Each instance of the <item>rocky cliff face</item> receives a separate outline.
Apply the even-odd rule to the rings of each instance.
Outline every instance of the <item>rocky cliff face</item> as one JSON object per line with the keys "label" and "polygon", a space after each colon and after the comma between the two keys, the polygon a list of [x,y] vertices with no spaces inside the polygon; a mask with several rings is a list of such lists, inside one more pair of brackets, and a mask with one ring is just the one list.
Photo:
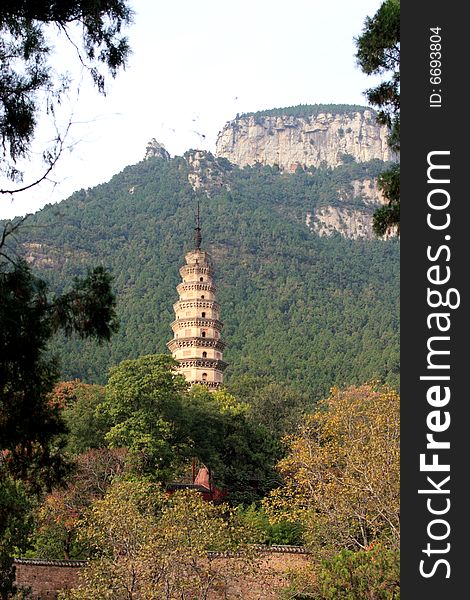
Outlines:
{"label": "rocky cliff face", "polygon": [[[334,168],[351,162],[365,162],[373,160],[389,161],[395,159],[387,144],[387,129],[377,123],[375,112],[364,107],[343,105],[300,106],[243,115],[227,123],[218,136],[215,156],[206,150],[191,150],[183,154],[188,166],[188,181],[195,192],[209,197],[232,188],[232,176],[233,164],[241,167],[258,164],[273,166],[277,165],[284,173],[295,172],[297,168],[320,167]],[[304,213],[304,223],[316,235],[328,237],[337,233],[351,239],[373,239],[372,218],[374,211],[386,201],[377,186],[377,181],[368,176],[344,182],[336,191],[335,198],[328,203],[312,201],[312,209]],[[170,156],[162,144],[152,139],[146,148],[146,158],[156,157],[170,160]],[[311,177],[315,177],[315,172],[310,172]],[[134,186],[128,192],[134,193]]]}
{"label": "rocky cliff face", "polygon": [[146,149],[145,159],[154,158],[161,158],[165,160],[170,160],[170,155],[163,145],[158,142],[154,137],[148,143]]}
{"label": "rocky cliff face", "polygon": [[329,237],[336,233],[350,239],[373,239],[374,235],[372,227],[372,216],[375,209],[387,202],[378,188],[376,180],[367,178],[351,181],[351,191],[338,190],[336,206],[328,205],[320,206],[306,214],[305,223],[310,230],[322,237]]}
{"label": "rocky cliff face", "polygon": [[348,208],[328,206],[318,208],[314,213],[307,213],[306,218],[306,225],[314,232],[322,237],[329,237],[335,233],[340,233],[341,236],[351,239],[358,239],[362,238],[369,239],[373,239],[372,222],[372,218],[371,214],[358,208]]}
{"label": "rocky cliff face", "polygon": [[201,192],[210,197],[212,194],[217,193],[222,189],[230,189],[230,185],[226,166],[220,164],[224,160],[215,158],[210,152],[202,150],[190,150],[185,153],[184,157],[189,166],[188,181],[195,192]]}
{"label": "rocky cliff face", "polygon": [[386,161],[394,159],[387,144],[387,129],[376,122],[375,113],[367,109],[338,113],[325,111],[309,117],[248,115],[239,117],[227,123],[218,136],[216,148],[216,156],[223,157],[240,166],[259,164],[278,165],[282,170],[293,171],[299,166],[304,167],[326,165],[332,167],[342,164],[349,154],[359,163],[375,159]]}

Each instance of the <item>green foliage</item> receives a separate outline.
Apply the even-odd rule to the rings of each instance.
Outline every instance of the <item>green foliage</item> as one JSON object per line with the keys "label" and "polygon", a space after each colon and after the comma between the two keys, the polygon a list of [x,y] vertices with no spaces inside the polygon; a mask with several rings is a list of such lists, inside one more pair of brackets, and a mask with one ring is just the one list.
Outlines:
{"label": "green foliage", "polygon": [[379,188],[389,200],[395,203],[399,203],[400,193],[400,169],[398,164],[393,164],[390,168],[380,174],[378,178],[378,182]]}
{"label": "green foliage", "polygon": [[74,331],[82,338],[95,337],[100,343],[104,340],[109,341],[113,332],[117,331],[118,327],[115,311],[115,298],[111,288],[112,278],[104,268],[99,266],[88,272],[84,279],[74,278],[74,284],[72,290],[55,298],[52,316],[54,331],[61,330],[68,336]]}
{"label": "green foliage", "polygon": [[29,546],[29,536],[33,523],[32,511],[33,503],[23,483],[12,478],[2,464],[4,457],[0,457],[0,597],[4,599],[10,597],[9,593],[13,590],[14,574],[14,569],[12,561],[12,556],[25,552]]}
{"label": "green foliage", "polygon": [[109,423],[104,412],[100,410],[105,398],[105,387],[98,385],[85,384],[78,382],[72,382],[72,389],[71,394],[63,408],[62,414],[68,430],[66,450],[70,453],[76,455],[91,449],[104,448],[106,444],[104,437],[109,429]]}
{"label": "green foliage", "polygon": [[345,549],[332,559],[328,561],[324,561],[318,575],[318,585],[320,592],[317,600],[363,600],[368,597],[377,600],[400,600],[399,550],[389,550],[377,544],[371,550],[352,552]]}
{"label": "green foliage", "polygon": [[[2,66],[0,81],[0,135],[3,157],[0,161],[0,171],[15,180],[22,178],[15,166],[17,159],[27,157],[40,115],[43,119],[54,114],[54,106],[60,103],[61,97],[70,85],[66,73],[58,74],[49,64],[54,47],[48,42],[48,27],[55,26],[55,31],[71,42],[73,25],[81,25],[82,49],[76,47],[80,62],[87,68],[99,90],[104,92],[104,77],[99,69],[101,65],[105,65],[113,77],[125,63],[129,50],[126,38],[121,35],[121,28],[131,21],[131,11],[126,0],[101,0],[94,2],[83,0],[72,0],[65,2],[55,2],[48,0],[41,2],[19,2],[15,0],[4,0],[0,7],[0,55]],[[46,150],[43,157],[52,164],[54,160]]]}
{"label": "green foliage", "polygon": [[268,545],[288,545],[299,546],[303,544],[302,529],[301,524],[284,521],[275,523],[271,523],[262,506],[258,506],[253,503],[246,507],[241,506],[237,507],[237,511],[240,517],[251,533],[250,542],[252,543]]}
{"label": "green foliage", "polygon": [[28,555],[32,555],[42,560],[80,560],[86,558],[84,543],[77,543],[75,536],[75,531],[69,531],[60,524],[51,520],[47,527],[42,527],[39,531],[35,532],[33,539],[34,545],[34,550],[29,552]]}
{"label": "green foliage", "polygon": [[314,556],[307,567],[299,571],[289,573],[290,584],[281,593],[280,597],[286,600],[400,600],[400,577],[399,550],[391,550],[377,543],[369,549],[356,551],[343,550],[330,559],[318,563]]}
{"label": "green foliage", "polygon": [[[204,501],[201,495],[193,491],[179,491],[170,496],[164,494],[155,486],[139,480],[115,483],[103,498],[93,504],[84,521],[84,535],[94,549],[94,555],[83,572],[82,580],[75,590],[58,593],[61,599],[87,600],[91,598],[107,598],[115,600],[138,597],[151,599],[178,598],[182,600],[203,600],[216,591],[227,597],[228,579],[244,578],[249,571],[252,554],[246,546],[246,532],[233,511],[225,505],[216,505]],[[238,560],[219,560],[209,552],[236,552]]]}
{"label": "green foliage", "polygon": [[109,418],[110,428],[105,438],[112,447],[127,446],[132,470],[164,484],[184,472],[191,458],[196,458],[211,469],[215,485],[228,490],[231,502],[250,502],[260,497],[277,482],[274,466],[279,456],[280,448],[263,427],[248,422],[247,407],[222,390],[211,393],[205,387],[195,386],[188,392],[186,383],[181,375],[175,373],[175,361],[168,355],[149,355],[130,361],[125,361],[111,370],[103,407]]}
{"label": "green foliage", "polygon": [[305,104],[301,104],[295,106],[269,109],[253,112],[244,113],[238,118],[242,118],[252,116],[256,117],[273,116],[291,116],[301,118],[307,118],[311,116],[315,116],[321,113],[330,113],[338,115],[346,114],[348,115],[352,115],[357,112],[363,112],[366,110],[370,110],[370,108],[358,105],[336,104],[315,104],[311,105]]}
{"label": "green foliage", "polygon": [[388,169],[380,174],[378,178],[378,186],[384,195],[388,200],[388,204],[376,210],[373,217],[373,228],[376,235],[383,236],[395,226],[399,234],[400,212],[400,167],[398,163],[393,165]]}
{"label": "green foliage", "polygon": [[341,161],[345,164],[345,165],[355,163],[355,158],[353,155],[345,153],[340,154],[340,156]]}
{"label": "green foliage", "polygon": [[[24,535],[30,524],[29,508],[32,500],[64,476],[68,468],[63,452],[66,427],[58,404],[53,401],[51,393],[58,376],[57,360],[46,353],[48,343],[54,332],[61,328],[67,332],[76,331],[84,337],[106,338],[113,326],[114,314],[114,299],[110,291],[110,279],[101,269],[91,273],[83,280],[76,280],[73,289],[63,295],[50,295],[46,282],[33,275],[25,261],[9,259],[2,249],[0,260],[0,525],[0,587],[4,598],[11,584],[11,562],[8,556],[16,547],[25,550]],[[101,291],[102,298],[97,299],[96,292]]]}
{"label": "green foliage", "polygon": [[56,362],[52,359],[46,359],[44,353],[46,344],[53,332],[50,305],[47,301],[47,288],[45,282],[34,277],[26,264],[21,261],[10,267],[4,263],[0,265],[0,415],[0,451],[4,453],[5,468],[14,476],[38,485],[43,478],[46,484],[54,474],[54,467],[58,467],[56,448],[51,442],[66,430],[57,409],[49,404],[47,397],[58,375]]}
{"label": "green foliage", "polygon": [[279,439],[286,434],[293,433],[299,422],[301,416],[304,411],[312,407],[313,403],[312,398],[306,393],[286,384],[274,382],[267,378],[254,377],[245,375],[232,380],[228,388],[235,397],[249,406],[249,417],[253,422],[266,428],[274,438]]}
{"label": "green foliage", "polygon": [[[385,0],[375,15],[371,18],[367,17],[362,34],[356,41],[357,52],[356,57],[363,72],[369,75],[390,76],[389,80],[383,81],[373,88],[367,90],[366,95],[371,104],[379,109],[377,117],[379,122],[386,125],[389,130],[389,146],[398,153],[400,148],[400,0]],[[379,180],[379,185],[389,202],[388,206],[378,209],[374,216],[374,232],[381,237],[395,226],[399,227],[400,217],[399,164],[382,174]]]}
{"label": "green foliage", "polygon": [[160,355],[156,356],[150,355],[131,361],[125,361],[111,370],[106,392],[106,399],[103,407],[108,417],[111,426],[105,437],[111,447],[127,447],[135,462],[134,467],[138,472],[152,475],[159,481],[167,481],[177,468],[181,460],[181,456],[186,454],[187,436],[181,416],[181,395],[187,386],[183,377],[175,372],[176,361],[170,356]]}
{"label": "green foliage", "polygon": [[391,131],[391,146],[395,151],[399,151],[400,103],[400,0],[385,0],[372,18],[367,18],[361,36],[356,40],[357,52],[356,57],[363,72],[369,75],[379,75],[390,74],[390,80],[379,84],[378,86],[367,91],[367,96],[370,103],[380,109],[378,115],[379,121],[387,125]]}
{"label": "green foliage", "polygon": [[211,392],[201,386],[194,386],[187,397],[183,410],[188,414],[189,436],[192,441],[192,452],[213,471],[214,482],[217,486],[227,490],[229,500],[234,504],[248,504],[263,497],[271,489],[280,482],[275,469],[275,465],[281,453],[281,447],[266,428],[255,423],[249,418],[248,407],[236,401],[234,397],[222,390]]}
{"label": "green foliage", "polygon": [[[362,382],[369,378],[379,378],[398,386],[399,347],[398,334],[398,244],[393,241],[352,241],[336,236],[330,239],[316,237],[305,225],[306,214],[325,204],[364,208],[364,203],[354,196],[351,180],[376,178],[385,166],[379,161],[343,165],[335,169],[315,169],[286,175],[271,167],[233,168],[223,173],[232,190],[220,190],[201,200],[203,244],[212,255],[217,269],[216,282],[228,348],[223,357],[228,361],[227,384],[243,375],[269,377],[316,398],[324,396],[331,386]],[[62,292],[65,282],[84,273],[97,258],[113,274],[120,328],[110,343],[97,348],[86,341],[58,337],[53,345],[60,357],[65,378],[105,384],[108,367],[147,354],[168,352],[165,345],[172,335],[169,325],[174,318],[172,304],[177,298],[175,287],[180,281],[178,269],[192,240],[194,195],[187,181],[188,164],[179,157],[170,160],[150,159],[126,169],[107,184],[78,192],[58,206],[48,206],[31,218],[31,229],[24,228],[18,235],[21,243],[41,244],[40,252],[31,250],[36,271],[47,276],[54,288]],[[346,200],[338,201],[338,189]]]}
{"label": "green foliage", "polygon": [[399,227],[400,217],[400,203],[391,203],[380,208],[374,213],[373,222],[373,228],[375,233],[379,236],[383,236],[394,227]]}
{"label": "green foliage", "polygon": [[76,280],[71,291],[51,298],[46,283],[33,275],[25,261],[19,260],[15,263],[0,263],[0,407],[3,418],[0,423],[0,449],[8,455],[7,467],[12,475],[26,481],[31,485],[48,487],[57,478],[61,476],[61,465],[59,436],[65,432],[65,426],[57,405],[48,400],[58,375],[57,361],[46,354],[46,345],[56,330],[61,329],[68,333],[76,331],[83,337],[107,338],[115,327],[114,298],[110,290],[110,277],[101,269],[90,272],[84,280]]}

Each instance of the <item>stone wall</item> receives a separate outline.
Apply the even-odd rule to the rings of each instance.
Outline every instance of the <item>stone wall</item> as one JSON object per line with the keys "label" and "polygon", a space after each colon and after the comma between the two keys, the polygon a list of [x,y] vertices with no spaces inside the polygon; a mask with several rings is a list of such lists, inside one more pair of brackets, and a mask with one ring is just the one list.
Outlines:
{"label": "stone wall", "polygon": [[[278,549],[261,552],[257,567],[253,570],[256,574],[252,576],[249,575],[229,582],[226,592],[209,594],[209,600],[233,600],[237,599],[250,600],[278,600],[280,591],[288,585],[288,573],[294,571],[299,571],[308,564],[309,555],[304,551],[294,552]],[[235,559],[224,559],[230,561]]]}
{"label": "stone wall", "polygon": [[83,561],[70,561],[27,559],[15,559],[16,577],[16,585],[20,588],[31,589],[31,600],[55,600],[57,597],[57,591],[61,589],[70,589],[76,585],[81,570],[86,563]]}
{"label": "stone wall", "polygon": [[[226,595],[221,596],[216,593],[209,596],[211,600],[233,599],[242,597],[246,600],[277,600],[280,589],[286,586],[288,582],[286,576],[291,571],[299,570],[308,564],[308,553],[302,548],[279,546],[268,548],[262,548],[255,575],[236,579],[230,583]],[[59,589],[70,589],[77,584],[84,561],[69,561],[26,559],[15,559],[17,587],[30,588],[32,593],[31,600],[55,600]],[[221,561],[235,561],[237,558],[220,558]]]}

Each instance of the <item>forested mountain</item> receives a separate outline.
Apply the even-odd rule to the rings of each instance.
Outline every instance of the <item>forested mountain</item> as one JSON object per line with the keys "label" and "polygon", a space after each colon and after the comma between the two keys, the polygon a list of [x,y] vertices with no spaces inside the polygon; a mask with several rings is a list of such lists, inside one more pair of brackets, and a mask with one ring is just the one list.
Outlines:
{"label": "forested mountain", "polygon": [[[399,250],[397,241],[349,240],[337,235],[321,239],[307,227],[305,217],[319,206],[337,203],[340,196],[353,207],[365,203],[354,195],[352,181],[374,178],[383,167],[381,160],[364,163],[349,161],[336,168],[306,169],[284,174],[275,167],[259,166],[241,168],[208,155],[208,168],[199,162],[197,193],[191,176],[191,154],[171,159],[153,157],[126,168],[108,183],[76,193],[58,205],[49,205],[25,222],[18,237],[18,249],[55,290],[63,290],[89,266],[104,265],[113,275],[121,326],[110,343],[99,347],[84,340],[56,338],[51,351],[58,353],[65,378],[79,378],[88,382],[105,382],[109,366],[144,354],[167,352],[166,343],[171,336],[170,324],[174,317],[172,305],[177,299],[178,270],[184,261],[184,254],[192,245],[196,197],[201,199],[203,245],[213,256],[227,350],[224,356],[230,365],[226,373],[228,383],[242,374],[263,376],[278,381],[290,381],[316,398],[325,394],[332,385],[362,382],[376,377],[398,385],[398,262]],[[339,191],[349,190],[346,201]]]}
{"label": "forested mountain", "polygon": [[340,114],[346,114],[351,116],[358,112],[363,112],[366,110],[370,110],[370,108],[360,105],[340,104],[301,104],[295,106],[275,108],[251,112],[243,113],[240,117],[246,117],[253,116],[257,117],[270,116],[288,116],[309,118],[318,115],[319,113],[332,112],[337,115]]}

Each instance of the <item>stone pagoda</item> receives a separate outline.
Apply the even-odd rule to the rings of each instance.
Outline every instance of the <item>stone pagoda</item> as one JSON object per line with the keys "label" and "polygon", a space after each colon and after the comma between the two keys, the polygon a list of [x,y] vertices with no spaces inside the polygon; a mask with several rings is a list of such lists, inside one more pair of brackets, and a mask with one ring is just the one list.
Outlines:
{"label": "stone pagoda", "polygon": [[223,382],[223,373],[227,365],[221,358],[225,345],[220,336],[223,325],[220,319],[220,307],[216,300],[216,289],[212,280],[213,270],[210,254],[201,249],[201,230],[199,224],[199,208],[198,210],[197,226],[195,230],[195,247],[185,255],[186,264],[179,271],[183,281],[176,288],[180,298],[173,306],[176,317],[171,326],[175,336],[167,345],[173,356],[179,363],[179,370],[190,384],[203,384],[212,389],[218,388]]}

